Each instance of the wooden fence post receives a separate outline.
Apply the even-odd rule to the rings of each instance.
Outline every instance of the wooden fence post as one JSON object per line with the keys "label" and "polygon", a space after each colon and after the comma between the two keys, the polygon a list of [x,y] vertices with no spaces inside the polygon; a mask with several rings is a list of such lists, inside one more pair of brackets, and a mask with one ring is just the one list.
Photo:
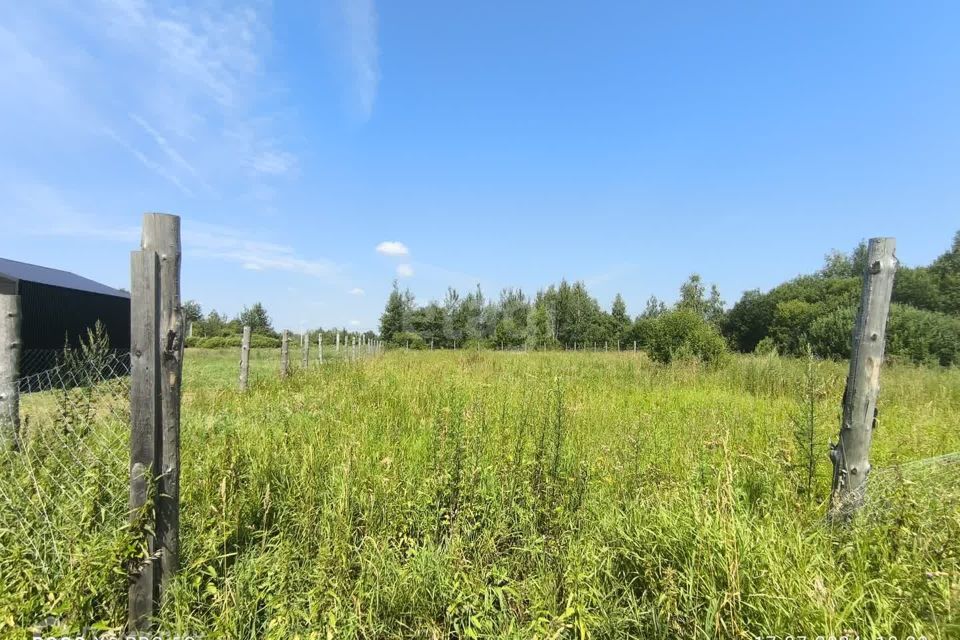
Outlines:
{"label": "wooden fence post", "polygon": [[289,373],[289,331],[285,329],[282,332],[281,349],[280,372],[281,378],[286,378]]}
{"label": "wooden fence post", "polygon": [[130,392],[131,414],[129,519],[136,535],[142,536],[146,556],[131,558],[128,565],[129,582],[128,591],[128,630],[137,631],[148,630],[154,612],[155,594],[155,522],[151,522],[152,510],[148,504],[150,484],[158,465],[158,433],[161,411],[160,395],[159,328],[159,262],[157,252],[143,250],[131,252],[131,369]]}
{"label": "wooden fence post", "polygon": [[866,485],[870,470],[869,453],[873,432],[876,426],[880,371],[884,355],[886,325],[897,263],[894,238],[873,238],[869,241],[859,310],[853,331],[852,352],[843,401],[843,414],[838,443],[831,446],[830,456],[834,469],[831,502],[831,517],[842,519],[848,517],[861,507],[866,497]]}
{"label": "wooden fence post", "polygon": [[144,251],[156,253],[159,259],[159,339],[160,435],[159,475],[157,481],[157,549],[160,554],[159,593],[163,593],[179,567],[180,445],[180,407],[185,324],[180,296],[181,248],[180,216],[148,212],[144,215],[141,246]]}
{"label": "wooden fence post", "polygon": [[322,331],[318,331],[318,364],[323,365],[323,335]]}
{"label": "wooden fence post", "polygon": [[244,326],[242,335],[241,352],[239,383],[239,387],[241,391],[247,390],[248,386],[249,360],[251,330],[251,326]]}
{"label": "wooden fence post", "polygon": [[635,339],[633,342],[633,352],[636,353],[637,351],[637,342]]}
{"label": "wooden fence post", "polygon": [[338,331],[335,336],[335,353],[339,354],[340,350],[340,334]]}
{"label": "wooden fence post", "polygon": [[302,364],[302,368],[306,370],[309,368],[309,361],[310,339],[310,335],[308,330],[303,334],[302,345],[302,352],[301,356]]}
{"label": "wooden fence post", "polygon": [[19,413],[19,363],[21,347],[20,334],[20,297],[16,295],[0,295],[0,448],[17,449],[19,445],[20,418]]}

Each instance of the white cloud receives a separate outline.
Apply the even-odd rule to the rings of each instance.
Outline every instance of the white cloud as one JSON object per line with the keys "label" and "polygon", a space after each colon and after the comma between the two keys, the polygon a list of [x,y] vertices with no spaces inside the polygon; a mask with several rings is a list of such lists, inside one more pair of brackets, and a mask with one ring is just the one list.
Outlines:
{"label": "white cloud", "polygon": [[411,265],[406,263],[398,265],[396,269],[397,275],[400,277],[411,277],[414,275],[414,271]]}
{"label": "white cloud", "polygon": [[351,320],[350,322],[351,326],[358,326],[360,325],[360,321],[358,320]]}
{"label": "white cloud", "polygon": [[385,241],[376,246],[376,251],[383,255],[395,257],[405,256],[409,255],[409,250],[402,242],[394,241]]}
{"label": "white cloud", "polygon": [[380,80],[378,34],[378,18],[374,0],[341,0],[341,7],[346,25],[347,43],[347,54],[351,70],[353,89],[358,105],[359,113],[362,119],[367,120],[372,113]]}
{"label": "white cloud", "polygon": [[365,295],[365,293],[364,289],[357,287],[350,290],[349,293],[356,296],[361,296]]}

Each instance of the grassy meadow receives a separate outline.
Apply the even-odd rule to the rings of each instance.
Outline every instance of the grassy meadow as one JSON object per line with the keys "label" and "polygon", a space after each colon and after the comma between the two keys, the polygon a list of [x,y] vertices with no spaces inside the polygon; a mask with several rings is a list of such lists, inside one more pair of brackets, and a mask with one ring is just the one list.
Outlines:
{"label": "grassy meadow", "polygon": [[[278,379],[278,350],[253,351],[249,392],[236,391],[238,351],[188,350],[185,357],[182,440],[182,567],[159,614],[159,629],[216,638],[718,638],[855,633],[862,637],[960,638],[960,464],[903,464],[960,450],[960,370],[897,365],[884,368],[869,507],[850,527],[831,527],[824,518],[831,477],[826,445],[838,429],[845,365],[834,362],[739,355],[710,368],[693,361],[656,365],[641,353],[393,352],[353,363],[336,360]],[[97,410],[97,397],[48,393],[24,397],[25,451],[0,454],[0,635],[21,638],[26,627],[53,632],[119,628],[126,618],[125,559],[135,553],[126,523],[126,417],[120,409]]]}

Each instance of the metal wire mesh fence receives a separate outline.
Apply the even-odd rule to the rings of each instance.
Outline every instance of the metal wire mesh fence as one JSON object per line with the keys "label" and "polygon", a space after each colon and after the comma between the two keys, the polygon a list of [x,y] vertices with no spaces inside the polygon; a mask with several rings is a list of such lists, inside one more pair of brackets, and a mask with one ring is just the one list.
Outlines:
{"label": "metal wire mesh fence", "polygon": [[[122,559],[129,557],[128,516],[129,385],[130,362],[128,353],[100,349],[62,353],[54,367],[19,379],[21,425],[14,448],[0,452],[0,549],[0,572],[5,588],[0,590],[0,610],[6,597],[20,604],[55,594],[63,601],[50,602],[43,608],[50,611],[91,608],[91,619],[117,619],[117,613],[94,611],[105,602],[123,602],[122,598],[99,598],[107,592],[125,591]],[[36,630],[57,628],[56,617],[31,622]]]}

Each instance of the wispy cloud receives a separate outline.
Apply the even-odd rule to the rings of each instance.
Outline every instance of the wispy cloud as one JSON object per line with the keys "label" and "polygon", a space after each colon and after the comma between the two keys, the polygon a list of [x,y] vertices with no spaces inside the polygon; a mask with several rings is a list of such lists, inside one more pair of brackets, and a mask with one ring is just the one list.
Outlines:
{"label": "wispy cloud", "polygon": [[[343,285],[343,267],[329,260],[304,256],[288,245],[260,240],[263,234],[255,231],[185,220],[182,223],[182,240],[184,253],[191,256],[234,263],[247,270],[256,271],[276,270],[300,274]],[[0,182],[0,198],[8,203],[8,211],[14,216],[28,223],[18,228],[22,233],[38,236],[57,236],[81,238],[93,238],[127,244],[132,249],[139,245],[140,227],[115,225],[98,215],[88,213],[70,205],[68,198],[49,185],[37,182],[19,182],[10,184]]]}
{"label": "wispy cloud", "polygon": [[236,230],[231,228],[199,223],[184,223],[183,235],[184,251],[198,257],[217,259],[241,264],[245,269],[258,271],[273,270],[292,272],[331,281],[339,279],[342,271],[340,266],[326,259],[311,259],[300,256],[291,246],[261,241],[257,239],[255,234]]}
{"label": "wispy cloud", "polygon": [[296,169],[297,165],[297,158],[292,154],[287,152],[270,150],[262,152],[251,159],[249,165],[256,173],[276,176],[288,174]]}
{"label": "wispy cloud", "polygon": [[380,254],[393,257],[400,257],[409,255],[409,248],[401,242],[395,241],[384,241],[377,245],[376,250]]}
{"label": "wispy cloud", "polygon": [[351,69],[353,88],[358,105],[359,114],[364,121],[371,116],[376,98],[380,79],[378,33],[378,18],[374,0],[340,0],[346,26],[348,57]]}
{"label": "wispy cloud", "polygon": [[365,290],[361,288],[357,287],[355,287],[348,292],[352,295],[359,296],[364,296],[365,294]]}
{"label": "wispy cloud", "polygon": [[246,0],[239,4],[177,0],[92,0],[81,3],[15,3],[5,10],[0,31],[0,88],[6,99],[0,103],[0,121],[17,122],[20,131],[54,132],[61,150],[96,135],[109,137],[145,168],[188,196],[232,190],[236,181],[269,180],[297,172],[297,155],[283,144],[284,115],[261,108],[261,96],[273,93],[273,82],[265,73],[264,60],[270,51],[269,2]]}
{"label": "wispy cloud", "polygon": [[405,263],[397,265],[396,272],[399,277],[404,278],[412,277],[414,274],[414,269],[410,264]]}
{"label": "wispy cloud", "polygon": [[0,195],[7,204],[7,211],[13,219],[20,219],[19,229],[26,234],[92,238],[124,242],[134,246],[139,242],[140,229],[133,226],[113,226],[94,216],[77,209],[59,191],[44,183],[25,180],[16,180],[11,182],[0,184]]}

